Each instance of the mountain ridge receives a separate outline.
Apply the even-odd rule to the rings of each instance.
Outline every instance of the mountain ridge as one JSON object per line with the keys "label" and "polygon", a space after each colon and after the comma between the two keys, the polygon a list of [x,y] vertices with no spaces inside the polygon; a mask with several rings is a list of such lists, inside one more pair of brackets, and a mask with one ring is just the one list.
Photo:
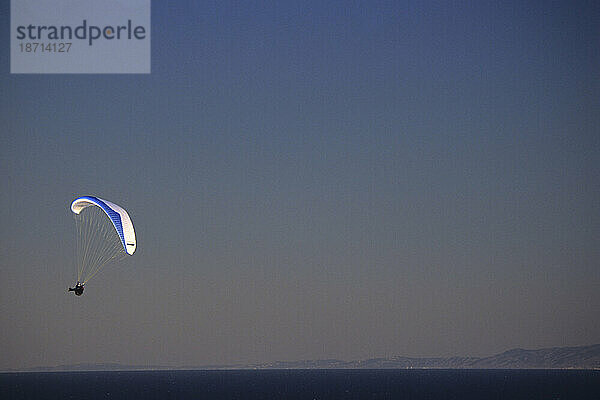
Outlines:
{"label": "mountain ridge", "polygon": [[229,369],[600,369],[600,343],[586,346],[556,347],[537,349],[527,349],[515,348],[494,355],[483,357],[415,357],[395,356],[387,358],[376,358],[348,361],[333,359],[288,361],[278,361],[266,363],[234,364],[189,366],[181,366],[177,367],[160,365],[125,365],[117,363],[84,363],[22,369],[10,369],[2,372],[104,371],[167,370],[190,370]]}

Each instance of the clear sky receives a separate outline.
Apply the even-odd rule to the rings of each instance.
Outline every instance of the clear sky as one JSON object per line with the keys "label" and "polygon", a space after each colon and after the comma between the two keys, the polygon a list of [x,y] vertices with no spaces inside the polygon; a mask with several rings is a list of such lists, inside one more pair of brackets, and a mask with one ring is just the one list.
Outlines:
{"label": "clear sky", "polygon": [[[400,355],[414,356],[485,355],[515,347],[529,348],[599,343],[600,334],[600,9],[597,1],[355,2],[301,2],[155,1],[152,5],[152,73],[148,75],[9,75],[9,4],[4,1],[0,13],[0,169],[0,369],[91,362],[180,366],[327,358],[354,359]],[[108,267],[90,282],[81,298],[65,292],[77,277],[73,254],[75,225],[69,206],[74,198],[91,193],[126,207],[133,220],[138,238],[137,252],[120,265]]]}

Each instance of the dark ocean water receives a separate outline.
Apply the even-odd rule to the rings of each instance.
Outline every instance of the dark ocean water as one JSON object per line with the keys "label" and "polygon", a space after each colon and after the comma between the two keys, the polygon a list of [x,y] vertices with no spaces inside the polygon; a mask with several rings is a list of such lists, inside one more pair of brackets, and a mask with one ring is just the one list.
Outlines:
{"label": "dark ocean water", "polygon": [[246,400],[263,399],[477,399],[541,399],[545,400],[564,399],[600,399],[600,371],[570,370],[216,370],[210,371],[195,370],[191,371],[145,371],[0,373],[0,399],[242,399]]}

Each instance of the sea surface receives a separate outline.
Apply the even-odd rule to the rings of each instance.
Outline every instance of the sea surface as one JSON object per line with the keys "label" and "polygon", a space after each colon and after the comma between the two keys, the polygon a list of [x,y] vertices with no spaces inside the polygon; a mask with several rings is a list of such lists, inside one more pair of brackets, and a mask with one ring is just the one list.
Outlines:
{"label": "sea surface", "polygon": [[464,400],[475,399],[536,399],[551,400],[578,399],[600,399],[600,370],[313,370],[307,370],[197,370],[153,371],[52,372],[0,373],[0,399],[241,399],[247,400],[264,399],[458,399]]}

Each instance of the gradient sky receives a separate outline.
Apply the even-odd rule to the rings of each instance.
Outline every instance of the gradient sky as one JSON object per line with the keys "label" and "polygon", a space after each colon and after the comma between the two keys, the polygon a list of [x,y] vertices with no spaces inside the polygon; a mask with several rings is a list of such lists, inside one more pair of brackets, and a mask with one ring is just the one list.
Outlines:
{"label": "gradient sky", "polygon": [[[178,366],[327,358],[354,359],[400,355],[413,356],[485,355],[515,347],[531,348],[599,343],[600,337],[600,11],[597,1],[409,2],[295,2],[155,1],[152,5],[152,73],[148,75],[9,75],[9,3],[0,6],[0,161],[0,369],[92,362]],[[89,283],[82,298],[65,293],[76,278],[74,259],[74,221],[68,206],[75,197],[94,194],[126,207],[133,219],[138,237],[138,252],[119,265],[108,267]]]}

